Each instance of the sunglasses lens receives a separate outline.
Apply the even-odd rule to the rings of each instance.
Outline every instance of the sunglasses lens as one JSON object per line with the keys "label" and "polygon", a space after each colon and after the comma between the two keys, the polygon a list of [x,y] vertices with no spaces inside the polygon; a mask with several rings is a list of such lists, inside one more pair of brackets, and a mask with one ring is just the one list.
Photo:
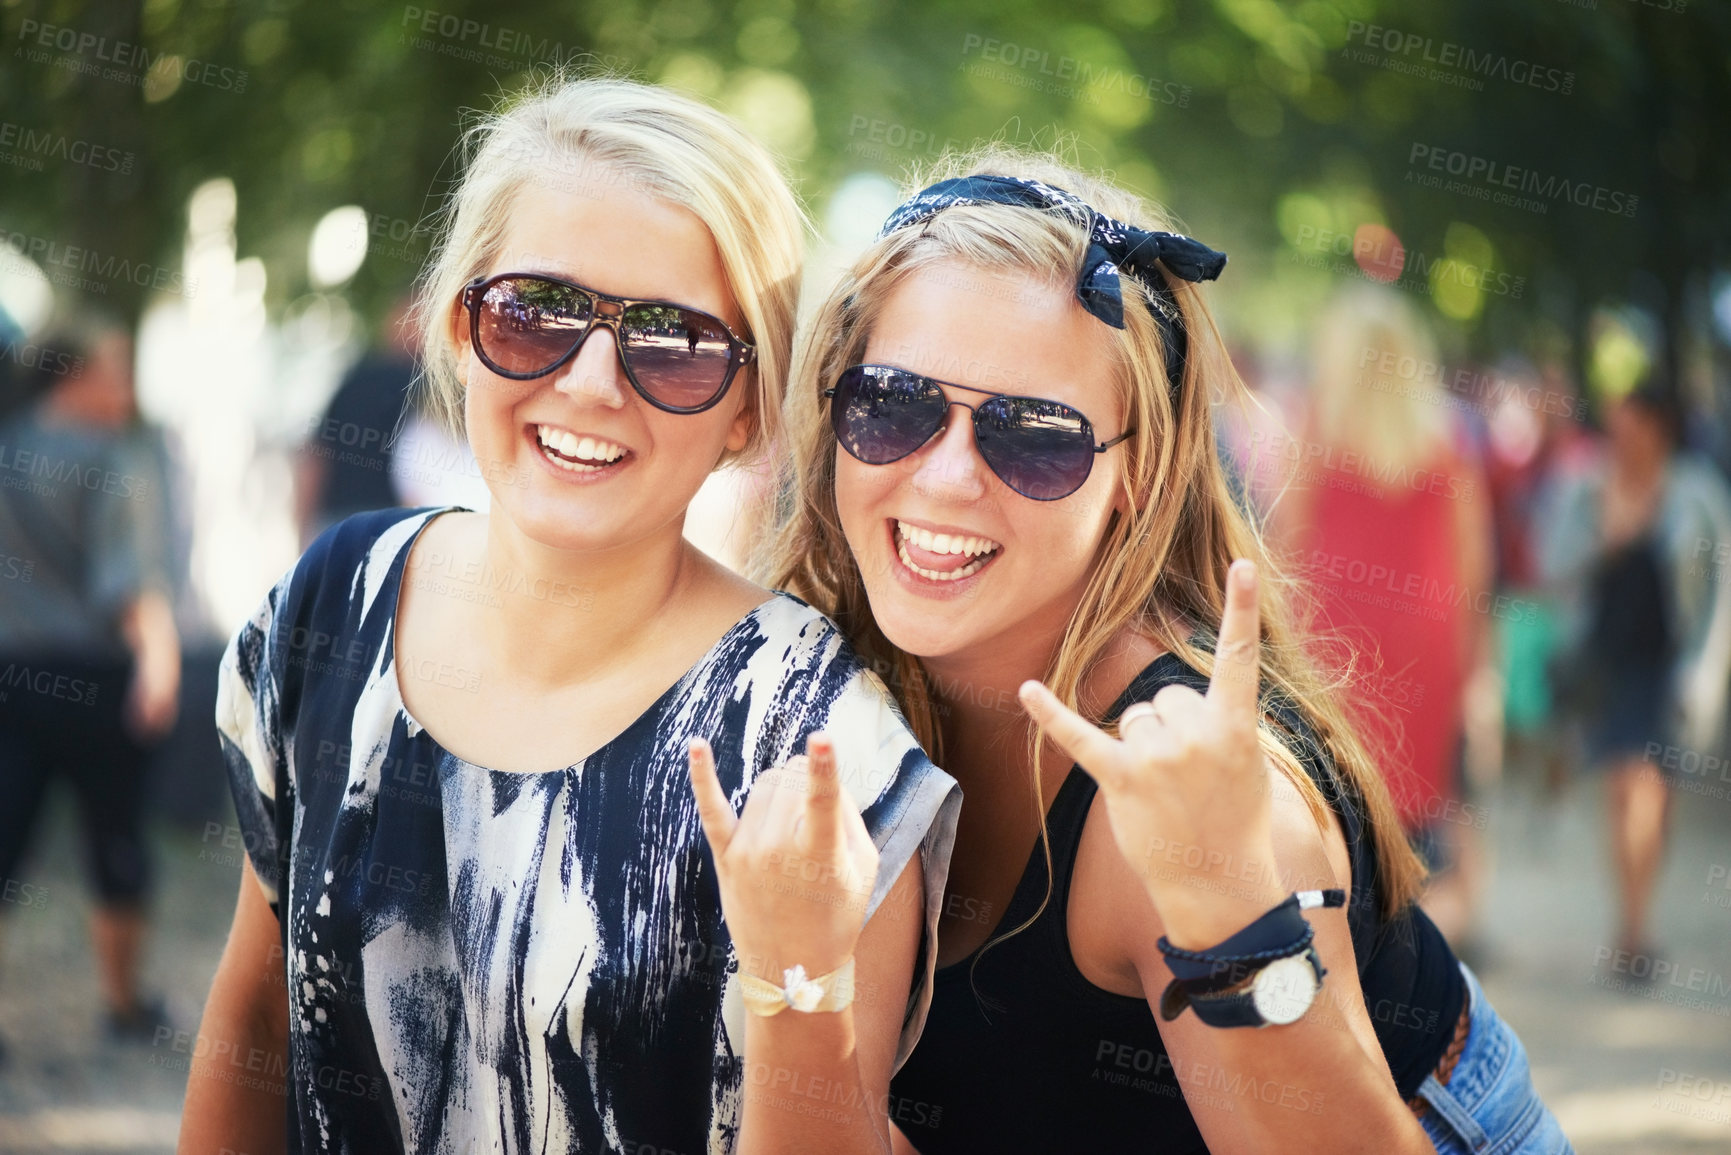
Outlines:
{"label": "sunglasses lens", "polygon": [[593,317],[593,300],[585,293],[565,285],[529,277],[501,279],[488,287],[479,306],[477,335],[480,351],[493,365],[507,373],[529,375],[546,371],[573,347]]}
{"label": "sunglasses lens", "polygon": [[1059,403],[1041,399],[999,396],[991,399],[977,409],[974,426],[976,441],[983,459],[1003,481],[1018,493],[1036,500],[1055,500],[1075,492],[1090,475],[1094,453],[1092,429],[1079,411]]}
{"label": "sunglasses lens", "polygon": [[625,358],[639,384],[659,402],[673,409],[697,409],[713,401],[726,382],[733,352],[727,332],[720,321],[706,314],[676,306],[644,304],[628,307],[621,321]]}
{"label": "sunglasses lens", "polygon": [[882,465],[902,459],[921,447],[941,427],[947,408],[941,391],[931,382],[910,373],[878,367],[852,366],[838,378],[831,409],[832,426],[841,445],[855,458],[867,464]]}

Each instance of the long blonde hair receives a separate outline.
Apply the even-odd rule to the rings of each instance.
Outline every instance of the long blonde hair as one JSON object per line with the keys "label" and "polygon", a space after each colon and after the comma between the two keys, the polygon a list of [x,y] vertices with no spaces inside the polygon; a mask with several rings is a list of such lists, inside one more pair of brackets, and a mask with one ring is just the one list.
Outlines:
{"label": "long blonde hair", "polygon": [[463,174],[442,209],[433,255],[418,284],[415,313],[422,335],[423,387],[427,407],[455,436],[463,436],[463,380],[449,319],[461,289],[500,256],[515,199],[525,186],[538,182],[592,196],[601,182],[613,181],[688,209],[702,221],[714,238],[726,278],[758,354],[753,368],[740,383],[755,386],[747,405],[755,419],[749,443],[725,460],[758,458],[776,440],[792,342],[807,220],[769,151],[725,115],[692,98],[658,87],[612,76],[572,79],[555,70],[472,124],[459,145]]}
{"label": "long blonde hair", "polygon": [[[1074,710],[1085,675],[1125,631],[1141,632],[1205,677],[1211,675],[1227,570],[1234,558],[1252,558],[1261,574],[1262,676],[1270,700],[1289,704],[1309,727],[1340,792],[1361,798],[1376,854],[1383,917],[1393,917],[1417,895],[1424,871],[1402,834],[1385,785],[1322,675],[1312,666],[1293,628],[1295,588],[1274,566],[1255,527],[1235,500],[1215,448],[1210,398],[1247,396],[1207,307],[1194,285],[1169,278],[1189,339],[1183,381],[1175,392],[1168,388],[1160,333],[1146,306],[1128,304],[1123,331],[1113,331],[1126,427],[1133,429],[1121,466],[1129,513],[1114,517],[1044,682]],[[872,326],[893,289],[915,270],[943,260],[1074,283],[1087,249],[1087,228],[1068,216],[994,204],[949,208],[918,228],[902,229],[869,245],[820,305],[796,350],[784,421],[791,445],[775,536],[760,561],[761,575],[831,615],[889,682],[918,738],[942,765],[943,737],[930,684],[918,659],[892,646],[874,620],[860,570],[841,528],[835,497],[836,439],[824,412],[821,392],[862,355]],[[1067,168],[1053,158],[991,145],[970,154],[942,158],[919,184],[976,173],[1026,177],[1067,189],[1110,216],[1150,229],[1174,230],[1163,213],[1116,187]],[[1298,760],[1310,754],[1304,735],[1265,720],[1261,742],[1322,824],[1327,801]],[[1036,801],[1041,733],[1033,735]],[[1126,276],[1125,294],[1146,297],[1146,290]]]}
{"label": "long blonde hair", "polygon": [[[1452,412],[1446,405],[1435,340],[1415,309],[1388,286],[1355,283],[1338,294],[1318,321],[1310,411],[1310,434],[1323,445],[1355,453],[1380,469],[1404,472],[1433,464],[1449,447]],[[1415,371],[1407,366],[1431,367],[1432,372]]]}

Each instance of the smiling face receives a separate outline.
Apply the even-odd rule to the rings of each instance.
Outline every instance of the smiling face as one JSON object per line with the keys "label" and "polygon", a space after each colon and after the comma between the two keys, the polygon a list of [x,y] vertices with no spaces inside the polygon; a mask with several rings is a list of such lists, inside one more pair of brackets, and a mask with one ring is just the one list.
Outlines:
{"label": "smiling face", "polygon": [[[576,356],[546,376],[519,382],[491,372],[471,348],[469,314],[459,306],[451,316],[465,385],[465,418],[472,451],[492,491],[493,506],[530,539],[554,548],[589,551],[623,548],[659,534],[678,534],[687,505],[724,452],[744,447],[751,427],[747,404],[754,383],[749,369],[738,372],[721,402],[700,414],[672,414],[652,406],[634,390],[621,364],[615,332],[602,324],[593,326]],[[576,192],[529,184],[515,198],[499,256],[482,275],[517,272],[551,275],[615,297],[675,302],[719,317],[743,336],[743,319],[727,284],[719,252],[707,227],[689,210],[644,194],[599,165],[578,170],[584,186]]]}
{"label": "smiling face", "polygon": [[[836,447],[836,500],[842,526],[860,569],[874,617],[890,641],[905,652],[926,659],[985,654],[1000,643],[1056,640],[1078,601],[1112,514],[1123,502],[1121,446],[1097,456],[1086,482],[1075,493],[1054,501],[1036,501],[1018,494],[997,477],[979,454],[968,410],[952,405],[944,430],[902,461],[868,466]],[[1057,400],[1080,410],[1091,422],[1096,443],[1123,432],[1123,414],[1109,330],[1081,308],[1070,286],[949,262],[924,266],[892,290],[872,330],[863,360],[978,389]],[[979,393],[945,386],[946,399],[975,407],[987,398]]]}

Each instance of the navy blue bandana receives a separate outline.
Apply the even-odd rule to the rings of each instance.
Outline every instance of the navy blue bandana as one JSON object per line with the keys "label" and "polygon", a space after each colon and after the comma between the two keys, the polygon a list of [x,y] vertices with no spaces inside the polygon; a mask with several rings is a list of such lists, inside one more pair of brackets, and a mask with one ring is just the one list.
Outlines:
{"label": "navy blue bandana", "polygon": [[1113,328],[1124,328],[1121,272],[1134,277],[1149,290],[1153,315],[1162,330],[1169,381],[1174,389],[1180,384],[1188,345],[1180,311],[1171,289],[1155,267],[1158,260],[1170,274],[1191,282],[1217,279],[1228,257],[1187,236],[1137,228],[1101,214],[1071,192],[1032,180],[994,175],[973,175],[934,183],[893,210],[878,236],[924,222],[943,210],[957,205],[998,204],[1064,212],[1089,228],[1089,247],[1077,285],[1077,295],[1085,310]]}

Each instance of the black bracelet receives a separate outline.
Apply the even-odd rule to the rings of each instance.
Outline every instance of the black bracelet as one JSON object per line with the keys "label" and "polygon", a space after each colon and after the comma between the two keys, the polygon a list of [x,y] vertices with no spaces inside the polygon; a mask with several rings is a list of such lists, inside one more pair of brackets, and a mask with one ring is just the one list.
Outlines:
{"label": "black bracelet", "polygon": [[1182,982],[1208,982],[1217,978],[1223,969],[1250,964],[1264,964],[1303,953],[1313,941],[1314,930],[1302,915],[1301,910],[1317,907],[1339,907],[1345,904],[1345,891],[1341,889],[1295,892],[1243,929],[1211,948],[1198,951],[1175,947],[1165,935],[1157,943],[1176,979]]}
{"label": "black bracelet", "polygon": [[1194,951],[1172,945],[1166,937],[1162,936],[1157,945],[1168,960],[1176,959],[1204,964],[1243,963],[1270,961],[1300,953],[1310,942],[1314,935],[1314,929],[1307,924],[1300,938],[1287,945],[1241,954],[1221,954],[1218,950]]}

